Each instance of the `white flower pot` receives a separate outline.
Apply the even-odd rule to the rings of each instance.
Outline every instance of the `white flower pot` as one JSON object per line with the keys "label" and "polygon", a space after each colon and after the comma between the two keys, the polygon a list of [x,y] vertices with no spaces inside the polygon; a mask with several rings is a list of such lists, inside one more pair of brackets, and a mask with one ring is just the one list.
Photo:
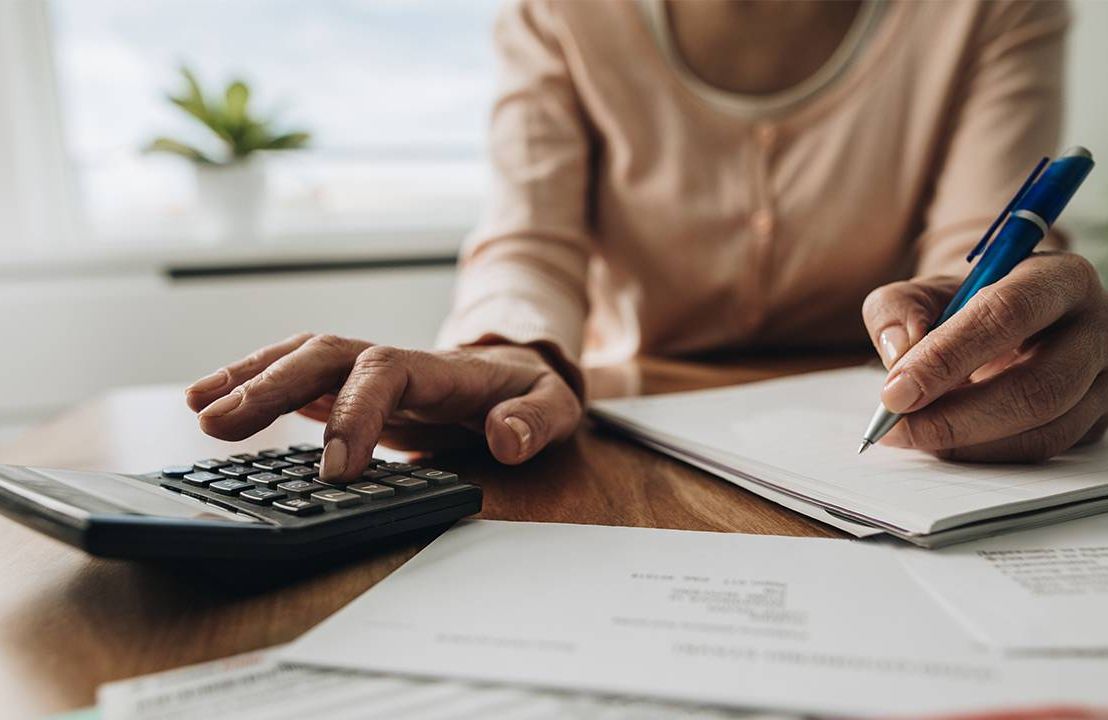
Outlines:
{"label": "white flower pot", "polygon": [[262,215],[266,196],[266,181],[265,168],[260,160],[249,159],[229,165],[196,165],[196,177],[201,229],[204,235],[220,242],[239,243],[250,243],[260,236]]}

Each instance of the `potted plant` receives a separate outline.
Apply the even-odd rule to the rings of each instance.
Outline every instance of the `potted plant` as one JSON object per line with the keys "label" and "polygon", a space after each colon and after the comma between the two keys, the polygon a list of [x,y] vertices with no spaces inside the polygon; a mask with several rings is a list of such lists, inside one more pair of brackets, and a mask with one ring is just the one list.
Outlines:
{"label": "potted plant", "polygon": [[250,110],[250,87],[241,80],[230,82],[221,95],[205,96],[193,72],[186,68],[181,68],[185,86],[181,94],[167,96],[171,102],[214,134],[216,152],[205,152],[192,145],[166,137],[157,137],[144,150],[174,154],[190,160],[195,168],[199,204],[206,231],[225,239],[246,240],[256,237],[266,192],[264,168],[257,158],[260,152],[301,149],[309,142],[310,134],[302,131],[274,131],[272,120],[256,117]]}

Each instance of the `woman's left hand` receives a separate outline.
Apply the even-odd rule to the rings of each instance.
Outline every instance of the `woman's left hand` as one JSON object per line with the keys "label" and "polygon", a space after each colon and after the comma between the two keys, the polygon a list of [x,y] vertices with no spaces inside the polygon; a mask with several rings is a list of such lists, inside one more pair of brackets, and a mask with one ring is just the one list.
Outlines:
{"label": "woman's left hand", "polygon": [[908,413],[883,440],[888,445],[921,449],[946,459],[964,461],[1041,462],[1076,445],[1100,440],[1108,424],[1108,297],[1092,264],[1074,253],[1035,253],[1000,281],[979,291],[958,313],[928,335],[926,330],[947,304],[960,283],[952,278],[924,278],[885,285],[868,295],[862,313],[872,341],[890,371],[880,399],[891,412]]}

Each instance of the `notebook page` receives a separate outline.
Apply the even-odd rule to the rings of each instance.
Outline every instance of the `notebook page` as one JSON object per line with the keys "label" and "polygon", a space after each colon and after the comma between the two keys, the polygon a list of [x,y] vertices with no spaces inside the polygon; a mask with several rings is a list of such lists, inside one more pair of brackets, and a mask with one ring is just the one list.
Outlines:
{"label": "notebook page", "polygon": [[1042,465],[978,465],[943,462],[921,452],[875,446],[859,457],[858,442],[873,410],[885,373],[875,368],[850,368],[721,389],[597,402],[598,409],[647,433],[658,433],[704,448],[716,459],[724,458],[757,477],[811,499],[871,517],[913,533],[924,534],[991,517],[1108,493],[1108,448],[1102,445],[1076,450]]}

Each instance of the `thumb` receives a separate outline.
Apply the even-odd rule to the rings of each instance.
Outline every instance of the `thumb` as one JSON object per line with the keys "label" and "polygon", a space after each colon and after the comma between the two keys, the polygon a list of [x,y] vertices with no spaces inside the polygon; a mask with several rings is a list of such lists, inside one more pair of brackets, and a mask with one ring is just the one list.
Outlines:
{"label": "thumb", "polygon": [[494,406],[485,417],[485,433],[490,450],[498,461],[508,464],[518,464],[532,457],[551,442],[567,438],[574,432],[582,417],[581,402],[562,378],[553,371],[542,374],[526,394],[508,399]]}
{"label": "thumb", "polygon": [[891,368],[904,353],[922,339],[957,290],[960,280],[951,276],[939,276],[897,282],[881,286],[870,293],[864,301],[862,311],[863,319],[872,342],[887,369]]}

